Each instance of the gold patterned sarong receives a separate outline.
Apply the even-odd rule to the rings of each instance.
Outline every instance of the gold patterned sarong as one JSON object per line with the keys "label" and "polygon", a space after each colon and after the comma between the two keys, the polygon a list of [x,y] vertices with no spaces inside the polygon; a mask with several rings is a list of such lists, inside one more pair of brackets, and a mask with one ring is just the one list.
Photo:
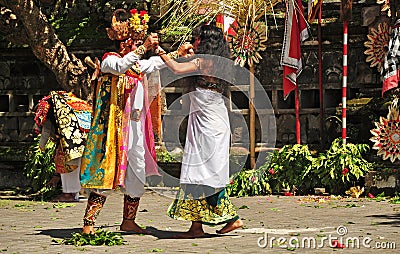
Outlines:
{"label": "gold patterned sarong", "polygon": [[99,81],[96,91],[96,101],[91,126],[82,160],[81,169],[81,185],[85,188],[114,189],[118,184],[118,180],[120,177],[119,162],[120,164],[120,155],[119,148],[123,145],[122,134],[122,118],[124,106],[124,90],[128,77],[124,75],[117,76],[111,75],[103,75]]}
{"label": "gold patterned sarong", "polygon": [[177,198],[172,203],[168,209],[167,213],[171,218],[179,220],[193,221],[200,222],[204,224],[215,225],[237,220],[239,217],[231,201],[224,188],[222,190],[218,191],[211,195],[204,193],[206,195],[199,196],[198,191],[193,191],[193,188],[180,188]]}

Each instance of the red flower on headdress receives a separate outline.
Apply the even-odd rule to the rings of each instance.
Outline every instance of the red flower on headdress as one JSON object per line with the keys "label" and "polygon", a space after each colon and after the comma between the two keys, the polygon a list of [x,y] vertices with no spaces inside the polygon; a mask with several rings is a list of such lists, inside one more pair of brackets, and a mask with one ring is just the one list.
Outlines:
{"label": "red flower on headdress", "polygon": [[349,171],[349,169],[345,168],[343,168],[342,173],[342,174],[346,176]]}
{"label": "red flower on headdress", "polygon": [[138,13],[137,9],[131,9],[130,12],[132,15],[137,14]]}
{"label": "red flower on headdress", "polygon": [[275,173],[274,169],[272,168],[271,168],[267,171],[272,175],[276,174]]}
{"label": "red flower on headdress", "polygon": [[147,15],[147,11],[143,10],[140,11],[140,16],[143,17],[146,13]]}

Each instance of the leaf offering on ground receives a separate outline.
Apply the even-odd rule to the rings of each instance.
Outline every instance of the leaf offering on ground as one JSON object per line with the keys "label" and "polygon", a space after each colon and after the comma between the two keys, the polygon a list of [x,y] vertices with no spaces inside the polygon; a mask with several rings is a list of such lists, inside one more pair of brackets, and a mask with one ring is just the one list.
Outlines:
{"label": "leaf offering on ground", "polygon": [[99,229],[97,230],[96,230],[94,234],[90,234],[72,233],[72,237],[70,238],[66,238],[62,240],[59,240],[53,239],[53,242],[60,244],[72,245],[77,246],[82,246],[86,245],[99,246],[103,245],[107,246],[122,245],[124,244],[124,240],[120,233],[112,232]]}

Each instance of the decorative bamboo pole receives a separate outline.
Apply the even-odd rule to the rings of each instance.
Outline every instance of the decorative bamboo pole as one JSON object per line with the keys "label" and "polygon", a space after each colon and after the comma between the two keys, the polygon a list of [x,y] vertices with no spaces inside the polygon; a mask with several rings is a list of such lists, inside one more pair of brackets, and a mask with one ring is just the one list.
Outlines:
{"label": "decorative bamboo pole", "polygon": [[346,143],[346,124],[347,126],[346,119],[346,113],[347,93],[347,51],[348,31],[348,23],[346,19],[343,22],[343,67],[342,98],[342,141],[344,146]]}

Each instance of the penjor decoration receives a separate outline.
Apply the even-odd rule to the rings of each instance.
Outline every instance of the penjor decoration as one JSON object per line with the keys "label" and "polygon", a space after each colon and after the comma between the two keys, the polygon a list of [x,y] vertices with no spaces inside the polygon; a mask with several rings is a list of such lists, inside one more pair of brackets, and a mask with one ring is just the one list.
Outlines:
{"label": "penjor decoration", "polygon": [[[165,29],[161,32],[166,33],[172,33],[182,31],[182,28],[187,27],[186,32],[182,36],[181,40],[186,40],[190,33],[192,28],[214,19],[219,15],[227,15],[235,19],[231,27],[235,34],[230,34],[227,38],[235,58],[235,63],[239,64],[243,67],[246,63],[251,67],[261,59],[260,51],[266,50],[265,42],[267,41],[267,30],[266,15],[273,11],[274,6],[283,0],[224,0],[218,1],[200,0],[189,3],[183,0],[174,1],[170,0],[170,7],[163,17],[170,16],[164,20]],[[259,21],[263,18],[265,22]]]}
{"label": "penjor decoration", "polygon": [[371,62],[370,67],[376,66],[379,72],[381,72],[385,56],[387,52],[391,33],[391,29],[388,23],[384,22],[379,24],[377,29],[372,28],[369,34],[367,35],[368,39],[364,44],[368,49],[363,53],[367,55],[366,62]]}
{"label": "penjor decoration", "polygon": [[382,156],[384,160],[391,159],[389,160],[393,163],[396,159],[400,159],[400,120],[399,113],[398,100],[396,97],[389,108],[389,112],[386,118],[380,116],[380,121],[375,123],[376,128],[370,131],[373,136],[369,139],[374,142],[373,149],[378,150],[377,155]]}

